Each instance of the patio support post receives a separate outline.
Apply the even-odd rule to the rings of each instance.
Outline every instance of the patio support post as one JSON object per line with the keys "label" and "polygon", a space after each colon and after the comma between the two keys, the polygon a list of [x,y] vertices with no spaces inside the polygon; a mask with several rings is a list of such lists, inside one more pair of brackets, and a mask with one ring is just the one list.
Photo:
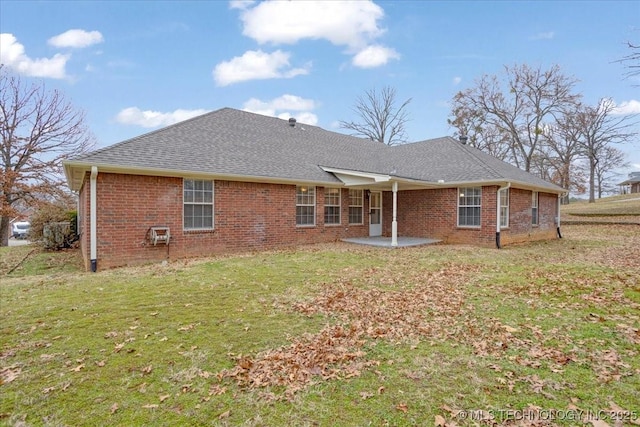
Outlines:
{"label": "patio support post", "polygon": [[391,247],[398,247],[397,224],[397,200],[398,182],[394,181],[392,184],[393,200],[393,211],[392,228],[392,232]]}

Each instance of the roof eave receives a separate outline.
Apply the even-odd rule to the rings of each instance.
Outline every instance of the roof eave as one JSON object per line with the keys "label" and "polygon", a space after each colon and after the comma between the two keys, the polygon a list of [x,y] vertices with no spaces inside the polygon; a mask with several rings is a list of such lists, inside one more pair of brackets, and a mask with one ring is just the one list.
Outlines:
{"label": "roof eave", "polygon": [[63,162],[67,182],[71,190],[78,191],[81,189],[85,174],[90,171],[92,166],[97,166],[99,173],[116,173],[134,175],[194,178],[200,178],[260,183],[310,185],[341,186],[340,182],[274,177],[208,172],[203,172],[187,170],[144,167],[131,167],[100,163],[91,163],[68,160]]}

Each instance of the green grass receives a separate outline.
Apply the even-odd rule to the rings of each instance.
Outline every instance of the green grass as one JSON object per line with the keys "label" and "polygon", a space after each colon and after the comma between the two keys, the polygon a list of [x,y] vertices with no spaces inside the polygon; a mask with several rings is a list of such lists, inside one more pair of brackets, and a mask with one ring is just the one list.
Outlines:
{"label": "green grass", "polygon": [[[513,422],[508,417],[533,406],[548,410],[598,411],[623,408],[628,419],[640,417],[640,267],[636,259],[640,236],[632,226],[568,226],[562,231],[565,239],[506,247],[502,250],[454,246],[433,246],[392,250],[336,244],[306,247],[296,251],[283,251],[84,273],[73,253],[34,253],[13,274],[0,276],[0,423],[6,425],[322,425],[433,425],[439,418],[462,425],[478,424],[457,411],[493,411],[496,424]],[[253,362],[247,378],[273,381],[279,374],[283,383],[256,387],[230,374],[240,359]],[[31,249],[2,248],[3,264],[10,255],[19,259]],[[576,425],[576,420],[541,420],[543,424]],[[320,357],[330,353],[351,355],[348,361]],[[307,376],[307,360],[318,360]],[[346,335],[326,334],[341,329]],[[604,421],[615,424],[609,414]]]}
{"label": "green grass", "polygon": [[595,200],[595,203],[589,203],[585,201],[576,202],[562,206],[562,213],[567,215],[580,216],[640,216],[640,194],[628,194],[626,195],[611,196]]}

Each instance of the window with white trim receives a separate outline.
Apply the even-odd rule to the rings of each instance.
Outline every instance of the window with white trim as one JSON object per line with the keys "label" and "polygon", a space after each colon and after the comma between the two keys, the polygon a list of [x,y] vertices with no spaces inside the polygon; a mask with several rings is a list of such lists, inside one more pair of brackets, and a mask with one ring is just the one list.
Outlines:
{"label": "window with white trim", "polygon": [[296,186],[296,226],[315,226],[315,187],[311,186]]}
{"label": "window with white trim", "polygon": [[363,224],[364,192],[363,190],[351,189],[349,191],[349,224],[356,225]]}
{"label": "window with white trim", "polygon": [[481,227],[481,194],[482,190],[481,187],[458,188],[458,227]]}
{"label": "window with white trim", "polygon": [[539,197],[539,193],[535,191],[533,192],[532,193],[532,225],[537,226],[539,222],[539,212],[538,207]]}
{"label": "window with white trim", "polygon": [[341,190],[338,188],[325,188],[324,195],[324,221],[325,225],[339,225],[341,222]]}
{"label": "window with white trim", "polygon": [[213,194],[214,190],[213,181],[207,180],[203,180],[183,179],[183,226],[185,230],[210,230],[214,228],[213,215],[213,207],[214,201]]}
{"label": "window with white trim", "polygon": [[509,188],[500,191],[500,227],[505,228],[509,227]]}

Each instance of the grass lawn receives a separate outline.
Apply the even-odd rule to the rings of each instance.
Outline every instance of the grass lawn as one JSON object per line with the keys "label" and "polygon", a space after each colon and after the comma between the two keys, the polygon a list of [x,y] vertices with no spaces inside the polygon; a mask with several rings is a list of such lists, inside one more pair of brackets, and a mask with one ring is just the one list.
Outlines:
{"label": "grass lawn", "polygon": [[563,239],[494,249],[459,246],[431,246],[390,250],[342,244],[309,246],[298,250],[241,255],[90,273],[82,272],[75,253],[34,253],[10,275],[5,273],[33,248],[1,248],[0,258],[0,424],[21,426],[192,425],[302,426],[369,425],[640,425],[640,231],[637,225],[563,226]]}
{"label": "grass lawn", "polygon": [[595,203],[589,203],[585,201],[576,202],[562,206],[562,220],[570,222],[620,222],[640,224],[640,194],[632,194],[613,196],[595,200]]}

